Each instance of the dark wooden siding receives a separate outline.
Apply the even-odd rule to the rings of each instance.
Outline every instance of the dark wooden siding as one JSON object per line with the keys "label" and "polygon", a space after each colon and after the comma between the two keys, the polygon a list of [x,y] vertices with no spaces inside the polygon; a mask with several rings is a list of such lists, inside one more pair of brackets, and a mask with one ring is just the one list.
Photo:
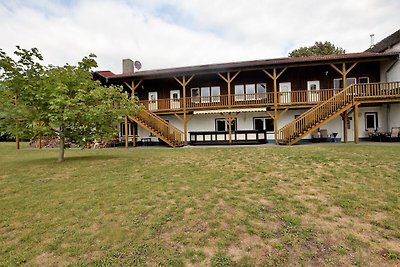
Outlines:
{"label": "dark wooden siding", "polygon": [[[329,89],[333,88],[333,80],[337,78],[342,78],[340,74],[329,65],[322,66],[296,67],[287,69],[278,80],[278,89],[281,82],[291,82],[292,91],[296,91],[307,90],[307,81],[320,80],[320,89]],[[180,90],[183,98],[182,87],[174,78],[166,78],[167,79],[144,80],[137,90],[137,96],[142,100],[147,100],[149,92],[158,91],[158,99],[163,99],[170,98],[170,90]],[[260,70],[241,72],[232,83],[231,89],[231,93],[234,94],[234,86],[239,84],[262,83],[266,83],[268,92],[273,92],[273,82],[267,75]],[[209,74],[205,75],[199,75],[194,77],[187,87],[186,97],[191,97],[191,88],[206,86],[220,86],[222,95],[228,94],[226,82],[216,74]],[[379,62],[368,62],[366,63],[360,63],[348,74],[348,78],[369,77],[370,82],[380,82]],[[231,77],[235,74],[231,72]],[[226,76],[227,73],[222,74]]]}

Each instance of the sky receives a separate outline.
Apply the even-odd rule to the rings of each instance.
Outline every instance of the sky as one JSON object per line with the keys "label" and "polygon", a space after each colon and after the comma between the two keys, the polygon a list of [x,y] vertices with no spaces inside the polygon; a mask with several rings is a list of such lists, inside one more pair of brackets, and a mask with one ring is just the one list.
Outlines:
{"label": "sky", "polygon": [[370,45],[370,34],[374,34],[376,43],[400,28],[400,0],[229,0],[99,0],[0,0],[0,48],[11,55],[17,44],[26,49],[37,47],[45,59],[45,63],[55,65],[74,64],[91,53],[97,54],[98,70],[110,70],[117,74],[122,72],[122,58],[141,61],[144,70],[229,62],[286,57],[290,51],[302,46],[309,46],[318,41],[329,41],[336,45],[345,49],[347,53],[365,51]]}

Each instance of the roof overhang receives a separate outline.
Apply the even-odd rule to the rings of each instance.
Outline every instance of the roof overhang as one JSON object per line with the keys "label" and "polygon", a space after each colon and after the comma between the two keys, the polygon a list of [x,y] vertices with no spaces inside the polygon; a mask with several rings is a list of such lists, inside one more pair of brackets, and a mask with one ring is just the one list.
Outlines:
{"label": "roof overhang", "polygon": [[267,110],[267,108],[263,107],[265,108],[254,108],[228,109],[207,110],[193,111],[194,116],[195,115],[212,114],[216,114],[233,113],[252,112],[266,112]]}
{"label": "roof overhang", "polygon": [[120,74],[112,76],[108,76],[107,79],[111,82],[134,80],[143,80],[154,79],[171,78],[181,76],[201,75],[225,72],[244,71],[248,71],[266,69],[292,67],[302,67],[323,65],[345,63],[383,61],[396,59],[399,57],[399,53],[375,53],[363,52],[361,53],[356,53],[337,55],[319,56],[295,58],[281,58],[262,60],[247,61],[227,63],[214,64],[193,66],[173,68],[155,70],[141,71],[130,74]]}

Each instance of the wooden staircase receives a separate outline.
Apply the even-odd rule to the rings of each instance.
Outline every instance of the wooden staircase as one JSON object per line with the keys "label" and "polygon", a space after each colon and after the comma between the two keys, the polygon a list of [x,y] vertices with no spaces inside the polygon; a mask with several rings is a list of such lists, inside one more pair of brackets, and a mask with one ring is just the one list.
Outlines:
{"label": "wooden staircase", "polygon": [[183,139],[184,133],[160,117],[153,113],[147,110],[143,110],[135,116],[127,116],[130,120],[135,122],[139,125],[152,133],[167,144],[172,147],[179,147],[184,145]]}
{"label": "wooden staircase", "polygon": [[377,102],[384,100],[392,99],[396,101],[400,101],[400,82],[388,83],[354,84],[344,89],[333,96],[326,101],[320,104],[315,106],[278,130],[278,143],[284,145],[290,145],[294,144],[323,125],[335,118],[345,111],[353,107],[355,103],[370,102]]}

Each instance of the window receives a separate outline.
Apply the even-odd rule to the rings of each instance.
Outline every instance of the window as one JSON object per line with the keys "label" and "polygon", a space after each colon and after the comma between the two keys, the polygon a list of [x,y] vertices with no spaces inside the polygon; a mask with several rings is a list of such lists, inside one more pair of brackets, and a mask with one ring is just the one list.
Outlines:
{"label": "window", "polygon": [[246,100],[255,100],[256,98],[255,91],[256,89],[255,84],[246,84],[245,87],[246,96]]}
{"label": "window", "polygon": [[377,112],[366,112],[365,115],[365,130],[368,130],[368,128],[372,128],[376,130],[378,127],[378,117]]}
{"label": "window", "polygon": [[[216,131],[228,131],[229,129],[227,120],[223,118],[219,119],[216,119],[215,122],[215,127]],[[236,119],[232,121],[232,131],[236,131],[237,120]]]}
{"label": "window", "polygon": [[212,101],[213,103],[218,102],[220,102],[220,87],[218,86],[213,86],[212,88],[211,86],[211,91]]}
{"label": "window", "polygon": [[235,85],[235,101],[241,101],[245,100],[244,93],[245,93],[244,89],[244,85]]}
{"label": "window", "polygon": [[200,101],[200,89],[198,88],[191,88],[191,94],[192,100],[190,100],[194,103],[199,103]]}
{"label": "window", "polygon": [[274,131],[274,123],[272,118],[268,117],[260,117],[258,118],[253,118],[253,126],[254,130],[261,131]]}
{"label": "window", "polygon": [[[123,122],[124,123],[120,123],[120,134],[121,138],[123,136],[125,136],[125,123]],[[133,124],[129,122],[128,123],[128,136],[132,136],[133,130]],[[136,129],[137,131],[137,126]]]}
{"label": "window", "polygon": [[[343,79],[341,78],[337,78],[339,79],[334,79],[334,89],[342,89],[343,87]],[[355,84],[357,83],[357,79],[355,78],[346,78],[347,87],[348,86],[352,85],[350,84]]]}
{"label": "window", "polygon": [[264,83],[260,83],[256,84],[257,95],[257,99],[261,99],[266,98],[266,84]]}
{"label": "window", "polygon": [[369,77],[359,77],[359,81],[358,79],[359,84],[362,84],[369,83]]}
{"label": "window", "polygon": [[209,103],[210,101],[210,87],[201,87],[201,102],[204,103]]}
{"label": "window", "polygon": [[260,83],[256,84],[235,85],[235,101],[254,100],[259,99],[266,98],[266,84],[264,83]]}

